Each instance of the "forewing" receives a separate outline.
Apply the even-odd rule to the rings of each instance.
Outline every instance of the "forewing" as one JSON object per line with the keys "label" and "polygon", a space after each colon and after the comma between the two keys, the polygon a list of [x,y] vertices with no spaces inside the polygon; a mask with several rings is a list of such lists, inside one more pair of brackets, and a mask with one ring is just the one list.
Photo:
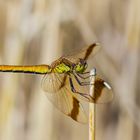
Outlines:
{"label": "forewing", "polygon": [[[65,74],[61,74],[54,73],[47,75],[43,80],[42,84],[43,88],[46,92],[46,95],[48,98],[60,111],[69,116],[76,121],[83,123],[85,123],[87,122],[87,118],[85,113],[82,107],[82,106],[76,96],[71,90],[70,86],[69,85],[69,80],[67,75]],[[52,86],[53,87],[48,87],[48,86]],[[43,85],[46,84],[48,85]]]}
{"label": "forewing", "polygon": [[90,57],[94,56],[100,49],[100,47],[101,47],[99,43],[94,43],[89,46],[84,48],[79,52],[74,53],[71,55],[63,56],[72,62],[75,63],[79,62],[79,58],[82,59],[86,60]]}

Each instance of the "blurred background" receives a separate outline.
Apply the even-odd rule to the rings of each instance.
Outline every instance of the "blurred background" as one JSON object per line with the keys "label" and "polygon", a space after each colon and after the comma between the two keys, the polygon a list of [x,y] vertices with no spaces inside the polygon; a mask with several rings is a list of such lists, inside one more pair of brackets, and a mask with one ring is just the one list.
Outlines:
{"label": "blurred background", "polygon": [[[101,42],[102,48],[95,58],[91,58],[91,67],[96,66],[97,72],[101,75],[112,85],[115,99],[111,103],[107,104],[97,105],[97,109],[96,136],[97,140],[140,140],[140,134],[140,60],[140,7],[139,9],[140,1],[138,0],[118,0],[116,1],[106,0],[38,0],[0,0],[0,64],[15,64],[19,65],[40,64],[49,64],[63,54],[76,50],[95,42]],[[84,140],[88,139],[88,125],[81,124],[74,121],[57,110],[49,101],[46,97],[40,85],[43,76],[38,75],[20,74],[0,73],[0,140]]]}

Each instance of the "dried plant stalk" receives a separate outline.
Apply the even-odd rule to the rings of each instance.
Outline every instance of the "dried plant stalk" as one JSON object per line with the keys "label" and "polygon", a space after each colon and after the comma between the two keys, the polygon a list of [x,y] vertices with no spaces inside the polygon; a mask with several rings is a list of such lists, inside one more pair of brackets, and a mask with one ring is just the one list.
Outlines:
{"label": "dried plant stalk", "polygon": [[[89,106],[89,140],[95,140],[95,133],[96,125],[95,127],[96,122],[95,124],[96,118],[96,105],[94,103],[90,103]],[[90,75],[91,75],[90,80],[90,94],[93,98],[94,92],[94,86],[96,75],[96,69],[95,68],[91,70]]]}

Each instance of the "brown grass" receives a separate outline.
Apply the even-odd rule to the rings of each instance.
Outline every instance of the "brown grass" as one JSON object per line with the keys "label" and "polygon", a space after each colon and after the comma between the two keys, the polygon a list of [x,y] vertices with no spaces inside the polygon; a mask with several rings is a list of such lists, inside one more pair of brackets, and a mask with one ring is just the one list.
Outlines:
{"label": "brown grass", "polygon": [[[138,140],[140,136],[140,88],[139,84],[140,78],[139,74],[140,66],[140,40],[139,42],[140,34],[140,9],[139,7],[140,3],[138,0],[132,1],[128,1],[90,0],[69,0],[65,1],[59,0],[20,0],[11,0],[4,1],[0,0],[0,64],[32,64],[49,63],[60,55],[96,41],[100,42],[104,48],[93,59],[98,73],[102,75],[111,83],[114,91],[115,97],[112,103],[107,105],[98,105],[97,116],[97,140],[112,140],[112,138],[115,140]],[[0,73],[0,140],[23,140],[27,139],[34,140],[83,140],[88,139],[88,127],[74,122],[70,119],[55,109],[47,99],[41,88],[40,83],[42,76],[37,76],[17,74],[8,74]],[[90,64],[93,64],[92,57]]]}

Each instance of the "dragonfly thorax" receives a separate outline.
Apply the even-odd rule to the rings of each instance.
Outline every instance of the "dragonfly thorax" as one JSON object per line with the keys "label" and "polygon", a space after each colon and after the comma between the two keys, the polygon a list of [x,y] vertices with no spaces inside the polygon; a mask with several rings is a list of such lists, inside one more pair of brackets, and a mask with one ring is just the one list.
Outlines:
{"label": "dragonfly thorax", "polygon": [[53,69],[54,72],[62,74],[62,73],[66,73],[71,71],[73,69],[71,67],[63,63],[59,63],[61,64],[56,65]]}
{"label": "dragonfly thorax", "polygon": [[82,73],[86,70],[87,66],[87,62],[83,59],[79,59],[78,63],[74,63],[66,59],[62,58],[61,57],[59,61],[54,61],[51,66],[52,67],[52,71],[56,73],[61,73],[59,74],[66,73],[73,72],[73,71],[77,73]]}

